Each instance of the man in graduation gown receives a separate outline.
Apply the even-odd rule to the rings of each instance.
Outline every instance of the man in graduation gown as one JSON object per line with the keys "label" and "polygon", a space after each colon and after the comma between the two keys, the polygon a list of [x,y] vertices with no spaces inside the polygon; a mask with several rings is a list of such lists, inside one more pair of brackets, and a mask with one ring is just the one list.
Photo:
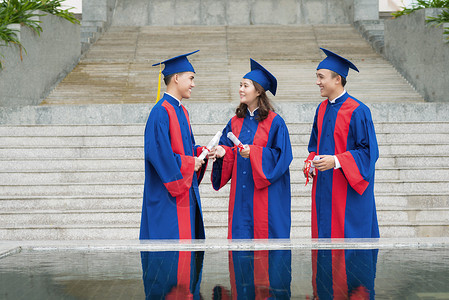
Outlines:
{"label": "man in graduation gown", "polygon": [[143,281],[146,299],[198,299],[202,299],[200,290],[204,252],[200,251],[195,252],[191,251],[142,251],[141,258],[143,276]]}
{"label": "man in graduation gown", "polygon": [[213,299],[291,299],[291,280],[292,276],[291,265],[291,250],[261,250],[259,251],[229,251],[229,268],[231,291],[220,285],[214,287],[213,295]]}
{"label": "man in graduation gown", "polygon": [[376,136],[370,110],[367,106],[347,93],[344,87],[349,68],[359,71],[355,65],[348,60],[328,50],[321,48],[327,56],[317,67],[317,84],[320,88],[321,96],[328,98],[319,104],[315,116],[308,148],[309,155],[305,162],[303,169],[304,174],[308,179],[313,177],[312,198],[312,238],[379,238],[379,233],[374,194],[374,182],[375,164],[379,155]]}
{"label": "man in graduation gown", "polygon": [[[256,99],[255,107],[251,113],[250,106],[243,106],[242,97],[240,107],[244,108],[243,118],[236,115],[230,120],[224,130],[217,149],[217,158],[214,163],[212,173],[212,183],[215,190],[220,190],[231,178],[228,219],[228,239],[250,239],[289,238],[291,225],[291,198],[289,166],[292,160],[292,150],[287,126],[281,116],[266,108],[271,106],[266,96]],[[259,84],[264,93],[269,90],[275,96],[277,84],[276,78],[262,66],[255,61],[251,59],[251,71],[244,76],[242,82],[246,79]],[[231,132],[246,146],[241,152],[226,135]],[[264,106],[267,114],[265,119],[261,120],[258,116]]]}
{"label": "man in graduation gown", "polygon": [[375,299],[375,283],[378,249],[367,249],[363,250],[355,249],[337,249],[335,250],[312,250],[312,282],[314,299],[345,299]]}
{"label": "man in graduation gown", "polygon": [[144,149],[145,157],[145,179],[140,231],[140,239],[201,239],[205,237],[198,186],[204,173],[205,168],[204,161],[197,158],[203,148],[195,144],[188,113],[181,101],[184,98],[190,98],[191,90],[194,86],[194,78],[195,72],[187,57],[197,51],[175,57],[161,63],[166,65],[162,72],[168,90],[152,109],[146,124]]}

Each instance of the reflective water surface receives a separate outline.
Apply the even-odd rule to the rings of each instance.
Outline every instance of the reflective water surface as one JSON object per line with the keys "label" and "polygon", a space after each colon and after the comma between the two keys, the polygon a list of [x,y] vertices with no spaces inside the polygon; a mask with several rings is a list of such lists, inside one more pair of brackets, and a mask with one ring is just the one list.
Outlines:
{"label": "reflective water surface", "polygon": [[25,251],[0,259],[0,299],[275,299],[449,299],[449,248],[423,249],[339,250],[282,250],[238,251],[210,250],[193,252],[185,251],[146,252],[130,251],[111,252],[91,251]]}

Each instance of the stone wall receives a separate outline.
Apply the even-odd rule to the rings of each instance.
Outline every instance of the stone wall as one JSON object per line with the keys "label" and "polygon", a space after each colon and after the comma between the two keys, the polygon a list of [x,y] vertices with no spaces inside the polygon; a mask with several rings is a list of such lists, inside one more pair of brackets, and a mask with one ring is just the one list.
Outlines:
{"label": "stone wall", "polygon": [[449,102],[449,45],[443,32],[443,26],[438,27],[434,27],[424,21],[429,16],[434,16],[439,13],[440,9],[423,9],[410,14],[395,19],[385,20],[385,56],[395,67],[415,88],[427,101],[436,102]]}
{"label": "stone wall", "polygon": [[[367,11],[366,3],[378,3],[378,1],[366,0],[182,0],[118,0],[112,26],[135,26],[158,25],[164,26],[179,25],[254,25],[277,24],[283,25],[290,24],[349,24],[355,19],[354,2],[359,3],[358,7],[363,6],[360,11]],[[374,13],[378,14],[377,5]]]}
{"label": "stone wall", "polygon": [[40,36],[28,28],[16,24],[12,24],[13,27],[19,30],[18,36],[26,51],[22,51],[23,61],[21,61],[19,48],[15,45],[1,46],[0,49],[3,70],[0,70],[0,106],[12,106],[35,105],[39,104],[50,92],[74,67],[78,63],[80,55],[80,26],[59,17],[52,15],[47,15],[40,17],[42,30]]}
{"label": "stone wall", "polygon": [[90,22],[94,21],[95,22],[103,22],[105,29],[111,25],[115,10],[117,0],[83,0],[82,4],[83,10],[82,14],[83,22],[87,21]]}

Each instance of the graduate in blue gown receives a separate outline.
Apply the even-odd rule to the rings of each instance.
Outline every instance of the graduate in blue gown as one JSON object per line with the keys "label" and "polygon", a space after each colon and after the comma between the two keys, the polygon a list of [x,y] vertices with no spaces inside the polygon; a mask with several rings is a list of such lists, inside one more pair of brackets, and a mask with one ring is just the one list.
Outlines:
{"label": "graduate in blue gown", "polygon": [[229,269],[231,290],[219,285],[215,286],[213,292],[213,299],[283,299],[291,299],[291,281],[292,277],[291,264],[291,250],[261,250],[259,251],[229,251]]}
{"label": "graduate in blue gown", "polygon": [[336,250],[312,250],[312,269],[313,273],[312,278],[313,291],[314,299],[375,299],[375,283],[378,249],[367,249],[363,250],[353,249],[338,249]]}
{"label": "graduate in blue gown", "polygon": [[[275,77],[257,62],[251,59],[251,71],[244,76],[240,84],[240,105],[236,110],[236,114],[227,124],[214,154],[216,159],[213,165],[212,176],[212,182],[215,190],[219,190],[231,179],[231,188],[229,200],[228,225],[228,239],[239,239],[290,238],[291,221],[291,198],[289,166],[292,160],[292,150],[287,126],[281,116],[275,113],[266,94],[266,90],[276,95],[277,81]],[[235,148],[233,142],[226,137],[230,131],[245,145],[241,148]]]}
{"label": "graduate in blue gown", "polygon": [[204,252],[202,251],[193,252],[189,251],[166,251],[162,252],[152,251],[146,252],[141,252],[141,259],[143,276],[143,281],[146,299],[153,299],[157,300],[164,299],[202,299],[200,292]]}
{"label": "graduate in blue gown", "polygon": [[193,52],[175,57],[155,65],[166,64],[163,73],[167,91],[152,109],[146,124],[144,145],[145,161],[145,179],[140,231],[140,239],[201,239],[205,237],[200,199],[198,187],[204,173],[206,164],[197,157],[203,149],[195,143],[187,111],[180,100],[190,98],[191,90],[195,85],[194,80],[195,71],[186,57],[198,51]]}
{"label": "graduate in blue gown", "polygon": [[375,164],[379,156],[378,145],[370,110],[365,104],[348,94],[344,88],[349,68],[359,71],[352,62],[328,50],[321,48],[327,56],[317,67],[317,84],[320,88],[321,96],[326,98],[317,108],[309,143],[308,147],[309,155],[304,164],[303,171],[306,178],[313,178],[312,195],[312,238],[379,238],[379,232],[374,195]]}

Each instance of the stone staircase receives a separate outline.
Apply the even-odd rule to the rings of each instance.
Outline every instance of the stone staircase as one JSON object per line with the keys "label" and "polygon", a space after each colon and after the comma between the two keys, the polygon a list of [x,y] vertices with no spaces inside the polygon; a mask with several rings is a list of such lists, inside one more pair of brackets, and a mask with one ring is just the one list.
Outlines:
{"label": "stone staircase", "polygon": [[[449,236],[449,105],[426,103],[394,69],[390,64],[377,54],[351,25],[306,25],[302,26],[194,26],[168,27],[111,27],[89,50],[79,64],[39,107],[0,108],[0,239],[138,239],[144,177],[143,144],[144,124],[156,94],[157,69],[150,65],[180,53],[201,49],[191,60],[197,71],[192,99],[186,102],[197,144],[206,144],[215,133],[224,127],[238,103],[238,86],[241,76],[249,70],[249,57],[258,60],[278,77],[278,95],[272,98],[277,110],[287,122],[293,146],[294,160],[291,166],[292,190],[292,238],[310,237],[310,185],[306,187],[300,170],[307,151],[307,145],[314,113],[320,99],[315,82],[315,67],[323,57],[320,46],[345,54],[360,68],[360,74],[350,73],[347,90],[371,107],[380,145],[380,158],[377,164],[375,191],[381,235],[387,237]],[[207,238],[226,238],[227,214],[228,186],[216,193],[211,187],[208,172],[200,188]]]}
{"label": "stone staircase", "polygon": [[[138,238],[144,176],[143,149],[143,136],[144,124],[119,124],[115,125],[5,125],[0,127],[0,165],[0,201],[2,209],[0,213],[0,239],[133,239]],[[390,122],[376,124],[381,156],[377,164],[377,169],[375,190],[381,234],[385,237],[447,236],[449,232],[449,137],[449,122],[419,123]],[[300,169],[305,156],[310,127],[310,123],[288,123],[293,146],[294,160],[291,166],[292,190],[292,238],[310,237],[310,185],[306,187]],[[207,238],[226,238],[227,212],[229,185],[216,193],[210,185],[210,165],[200,188]],[[222,124],[192,124],[198,144],[206,144],[216,131],[222,129]]]}
{"label": "stone staircase", "polygon": [[376,52],[382,55],[384,54],[384,19],[380,19],[376,20],[362,20],[354,22],[354,26],[360,33],[372,46]]}
{"label": "stone staircase", "polygon": [[105,22],[103,21],[81,21],[81,27],[80,31],[81,39],[81,53],[82,55],[89,50],[89,49],[100,37],[105,30],[106,26]]}
{"label": "stone staircase", "polygon": [[249,57],[254,58],[275,74],[278,79],[278,93],[275,101],[313,102],[317,100],[317,90],[315,84],[315,71],[317,64],[325,57],[319,46],[344,54],[355,63],[362,72],[349,74],[347,87],[353,95],[368,103],[383,102],[422,102],[423,100],[384,58],[375,52],[354,27],[345,25],[261,26],[182,26],[110,27],[85,55],[78,65],[44,101],[43,105],[125,103],[150,103],[155,100],[157,91],[158,68],[150,65],[176,55],[200,49],[200,52],[189,57],[196,70],[194,97],[194,101],[227,103],[238,100],[238,88],[241,77],[249,71]]}

